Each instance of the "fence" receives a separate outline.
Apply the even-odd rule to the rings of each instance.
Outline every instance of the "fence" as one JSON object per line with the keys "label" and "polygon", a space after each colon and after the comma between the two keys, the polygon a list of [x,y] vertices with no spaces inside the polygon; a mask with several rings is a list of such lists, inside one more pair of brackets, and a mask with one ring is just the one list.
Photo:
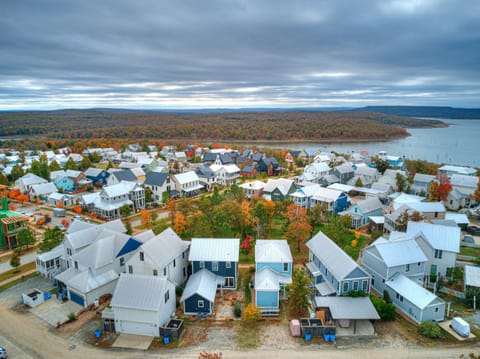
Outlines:
{"label": "fence", "polygon": [[456,297],[458,298],[465,299],[465,293],[463,292],[457,291],[449,288],[443,287],[439,289],[439,293],[440,292],[448,294],[451,294]]}

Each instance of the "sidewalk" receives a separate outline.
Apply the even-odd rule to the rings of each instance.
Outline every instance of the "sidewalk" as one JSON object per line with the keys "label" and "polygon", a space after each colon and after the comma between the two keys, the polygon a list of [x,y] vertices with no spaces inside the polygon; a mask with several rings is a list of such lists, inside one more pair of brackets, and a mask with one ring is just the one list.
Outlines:
{"label": "sidewalk", "polygon": [[6,280],[0,282],[0,286],[2,286],[9,283],[21,278],[22,277],[35,273],[36,273],[36,269],[32,269],[28,271],[23,273],[19,273],[19,274]]}

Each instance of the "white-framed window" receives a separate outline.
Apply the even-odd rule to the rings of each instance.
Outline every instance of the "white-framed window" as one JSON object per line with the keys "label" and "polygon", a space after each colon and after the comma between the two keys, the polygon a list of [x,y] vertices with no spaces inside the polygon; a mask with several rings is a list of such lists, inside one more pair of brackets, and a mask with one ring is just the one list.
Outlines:
{"label": "white-framed window", "polygon": [[353,284],[353,289],[354,291],[358,291],[358,287],[359,283],[358,281],[354,281]]}
{"label": "white-framed window", "polygon": [[120,266],[124,266],[125,264],[125,258],[124,257],[120,257],[119,261],[120,265]]}
{"label": "white-framed window", "polygon": [[140,261],[144,261],[144,252],[139,252],[139,255]]}
{"label": "white-framed window", "polygon": [[231,263],[232,262],[228,261],[226,262],[225,263],[225,267],[227,268],[231,268]]}
{"label": "white-framed window", "polygon": [[204,308],[204,300],[198,300],[197,305],[198,308]]}
{"label": "white-framed window", "polygon": [[283,270],[284,272],[288,272],[289,268],[289,264],[287,263],[283,263]]}
{"label": "white-framed window", "polygon": [[133,274],[133,267],[134,266],[130,265],[129,264],[128,269],[129,274]]}
{"label": "white-framed window", "polygon": [[344,282],[343,285],[343,292],[347,292],[349,287],[349,283],[348,282]]}
{"label": "white-framed window", "polygon": [[168,275],[167,274],[167,268],[165,267],[163,271],[164,276]]}
{"label": "white-framed window", "polygon": [[405,271],[408,272],[409,272],[410,268],[410,264],[406,264],[406,266]]}
{"label": "white-framed window", "polygon": [[78,269],[78,262],[76,261],[75,260],[74,265],[75,269]]}
{"label": "white-framed window", "polygon": [[212,261],[212,271],[214,272],[218,272],[219,267],[218,262],[214,261],[213,263]]}
{"label": "white-framed window", "polygon": [[158,276],[158,270],[157,269],[153,269],[153,276]]}
{"label": "white-framed window", "polygon": [[363,280],[362,283],[362,290],[365,291],[367,290],[368,281],[367,280]]}
{"label": "white-framed window", "polygon": [[202,268],[200,269],[205,268],[205,262],[204,261],[200,261],[199,264],[199,268]]}
{"label": "white-framed window", "polygon": [[174,258],[173,263],[173,267],[176,267],[176,261]]}
{"label": "white-framed window", "polygon": [[165,298],[165,303],[167,303],[169,299],[169,290],[167,290],[164,296]]}
{"label": "white-framed window", "polygon": [[225,277],[224,283],[224,287],[227,288],[233,288],[235,284],[234,277]]}

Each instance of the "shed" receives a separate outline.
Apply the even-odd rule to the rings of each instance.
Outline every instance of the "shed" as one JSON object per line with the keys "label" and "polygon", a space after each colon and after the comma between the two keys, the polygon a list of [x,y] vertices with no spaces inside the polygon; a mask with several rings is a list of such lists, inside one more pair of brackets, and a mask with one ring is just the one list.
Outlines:
{"label": "shed", "polygon": [[23,303],[32,308],[37,306],[44,302],[44,293],[38,289],[34,288],[30,293],[26,294],[22,294],[22,299]]}
{"label": "shed", "polygon": [[201,313],[208,314],[212,314],[215,297],[218,285],[222,284],[224,280],[223,278],[215,275],[207,269],[201,269],[201,270],[193,274],[189,279],[180,300],[184,307],[184,313],[188,315],[195,315]]}

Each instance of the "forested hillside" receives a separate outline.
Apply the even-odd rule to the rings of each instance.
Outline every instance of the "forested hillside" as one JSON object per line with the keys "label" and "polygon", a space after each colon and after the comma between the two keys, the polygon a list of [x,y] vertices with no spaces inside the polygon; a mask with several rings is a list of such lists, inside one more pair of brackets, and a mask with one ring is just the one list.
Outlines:
{"label": "forested hillside", "polygon": [[61,111],[33,112],[8,112],[0,113],[0,136],[31,136],[61,139],[120,138],[140,138],[206,140],[244,141],[269,140],[287,141],[296,140],[365,140],[398,138],[408,135],[404,127],[432,127],[444,125],[439,121],[421,120],[377,113],[344,111],[326,112],[274,112],[203,114],[180,114],[137,112],[120,112],[85,110],[63,110]]}

